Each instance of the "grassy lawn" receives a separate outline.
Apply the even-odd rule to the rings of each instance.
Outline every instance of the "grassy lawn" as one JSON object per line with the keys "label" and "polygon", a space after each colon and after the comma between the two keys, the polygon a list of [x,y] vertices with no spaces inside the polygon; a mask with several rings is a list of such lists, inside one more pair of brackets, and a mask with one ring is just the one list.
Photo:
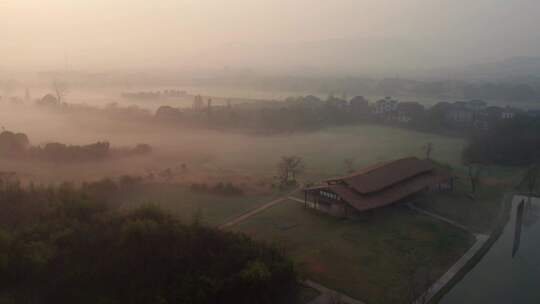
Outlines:
{"label": "grassy lawn", "polygon": [[[355,167],[360,168],[374,163],[413,155],[421,157],[424,153],[422,147],[428,142],[432,142],[434,149],[432,156],[439,161],[454,165],[459,164],[461,149],[465,144],[463,140],[397,128],[374,125],[356,125],[330,128],[314,132],[274,136],[249,136],[238,134],[215,134],[204,141],[186,135],[173,142],[189,150],[208,151],[204,153],[199,151],[196,164],[189,163],[190,175],[196,175],[200,172],[209,172],[219,181],[219,175],[231,171],[237,180],[232,181],[237,185],[245,182],[249,186],[261,179],[276,176],[276,166],[282,155],[297,155],[304,158],[306,170],[299,178],[305,181],[317,181],[323,178],[344,174],[347,170],[344,165],[344,159],[353,158]],[[238,197],[224,197],[194,193],[183,187],[170,185],[150,185],[140,189],[124,200],[131,205],[150,202],[158,204],[187,220],[191,220],[196,213],[201,213],[204,223],[217,224],[268,201],[272,195],[249,195]],[[200,179],[205,181],[209,177],[201,173]],[[239,176],[249,178],[240,180]]]}
{"label": "grassy lawn", "polygon": [[[407,272],[420,265],[428,265],[433,278],[438,278],[469,248],[473,241],[472,237],[466,232],[412,211],[405,207],[396,206],[367,213],[359,220],[342,220],[304,208],[302,204],[286,201],[241,223],[233,229],[247,233],[258,239],[278,242],[300,265],[308,277],[330,288],[343,292],[368,303],[402,303],[409,291],[407,286],[410,276]],[[412,255],[407,252],[417,253]]]}
{"label": "grassy lawn", "polygon": [[466,176],[460,175],[454,192],[428,194],[424,194],[414,199],[417,206],[453,220],[468,227],[475,232],[489,233],[494,225],[502,203],[505,193],[512,190],[519,181],[522,174],[522,170],[518,168],[487,168],[483,175],[481,184],[474,195],[470,194],[471,188]]}
{"label": "grassy lawn", "polygon": [[[279,242],[301,266],[307,277],[328,287],[343,292],[370,304],[385,303],[402,303],[407,301],[411,268],[428,267],[433,280],[440,277],[472,245],[473,237],[466,232],[401,206],[396,206],[367,213],[358,220],[342,220],[304,208],[300,203],[287,201],[254,216],[232,228],[263,240]],[[235,173],[252,177],[270,177],[276,173],[276,165],[282,155],[297,155],[305,159],[306,171],[300,178],[305,181],[315,181],[345,173],[344,159],[354,159],[354,166],[359,168],[379,162],[410,156],[424,157],[423,146],[430,141],[433,145],[432,159],[451,166],[460,177],[456,193],[432,195],[417,203],[422,207],[483,232],[489,230],[505,191],[510,188],[510,180],[516,179],[517,169],[488,168],[484,171],[482,183],[474,201],[464,195],[469,191],[465,168],[461,164],[461,152],[466,143],[461,139],[378,125],[358,125],[330,128],[315,132],[265,137],[261,136],[228,135],[224,138],[204,142],[219,145],[219,149],[208,148],[208,154],[199,165],[204,169],[217,171],[233,168]],[[205,224],[217,225],[265,203],[282,194],[254,195],[231,197],[194,193],[184,186],[162,184],[158,185],[146,185],[125,199],[127,208],[148,202],[156,203],[189,222],[198,214]],[[185,142],[186,147],[195,148],[203,143]]]}
{"label": "grassy lawn", "polygon": [[234,168],[239,171],[249,174],[265,176],[276,174],[276,165],[282,155],[298,155],[304,159],[306,169],[301,178],[308,181],[315,181],[325,178],[346,173],[347,169],[344,165],[344,159],[354,159],[354,167],[361,168],[382,161],[411,156],[424,157],[423,146],[432,141],[433,149],[432,157],[441,162],[454,166],[461,163],[461,152],[466,142],[461,139],[392,127],[376,125],[354,125],[350,126],[335,127],[313,132],[274,136],[228,136],[227,140],[232,144],[218,148],[219,154],[209,159],[208,166],[227,168]]}
{"label": "grassy lawn", "polygon": [[123,203],[122,208],[133,208],[148,203],[155,204],[172,213],[181,219],[188,222],[192,221],[195,217],[199,217],[202,222],[209,225],[217,225],[223,223],[265,203],[280,195],[277,191],[274,194],[258,196],[252,195],[230,196],[225,196],[202,193],[194,193],[188,187],[174,184],[145,184],[122,198]]}

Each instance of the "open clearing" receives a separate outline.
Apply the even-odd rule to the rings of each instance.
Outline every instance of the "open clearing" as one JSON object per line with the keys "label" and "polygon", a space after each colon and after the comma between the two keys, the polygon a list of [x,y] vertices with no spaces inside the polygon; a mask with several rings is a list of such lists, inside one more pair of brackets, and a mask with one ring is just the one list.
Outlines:
{"label": "open clearing", "polygon": [[174,184],[146,184],[122,198],[123,203],[122,208],[133,208],[147,203],[155,204],[174,214],[184,221],[190,222],[196,219],[200,220],[202,223],[210,225],[218,225],[238,216],[247,211],[270,201],[281,194],[277,191],[271,194],[263,195],[226,196],[203,193],[194,193],[187,187]]}
{"label": "open clearing", "polygon": [[[276,173],[276,165],[281,156],[294,154],[303,157],[306,165],[306,170],[301,179],[309,182],[345,173],[344,159],[354,159],[354,165],[359,168],[378,162],[413,155],[421,157],[423,153],[422,147],[428,142],[432,142],[434,147],[433,156],[438,161],[458,166],[464,140],[396,128],[372,125],[357,125],[359,126],[336,127],[315,132],[286,135],[264,136],[254,136],[208,132],[206,140],[179,132],[167,144],[169,149],[176,145],[183,148],[179,151],[206,151],[196,155],[189,153],[192,157],[183,157],[181,152],[176,162],[171,156],[158,160],[162,168],[177,166],[182,162],[186,162],[190,172],[177,178],[180,185],[154,184],[146,185],[124,200],[131,206],[143,203],[155,203],[175,213],[185,220],[191,220],[197,213],[205,223],[216,225],[265,203],[280,194],[271,188],[272,178]],[[189,190],[190,183],[212,180],[209,185],[221,179],[225,181],[231,181],[246,191],[246,195],[229,197],[209,194],[195,193]],[[266,190],[250,191],[259,181],[265,181]],[[159,145],[156,149],[159,154]]]}
{"label": "open clearing", "polygon": [[[433,143],[434,150],[431,156],[438,161],[453,165],[459,165],[461,161],[461,152],[466,142],[461,139],[419,132],[397,128],[374,125],[355,125],[357,126],[335,127],[314,132],[272,136],[246,137],[242,136],[229,139],[239,141],[239,145],[234,145],[220,150],[219,156],[213,159],[216,163],[225,162],[219,165],[229,168],[240,168],[252,173],[264,175],[275,172],[275,167],[281,156],[286,155],[297,155],[304,158],[306,166],[306,173],[302,177],[310,181],[315,181],[321,178],[343,174],[346,170],[344,163],[344,159],[353,159],[355,167],[360,168],[377,162],[410,156],[424,157],[423,147],[429,142]],[[240,144],[240,137],[246,140],[245,144]]]}
{"label": "open clearing", "polygon": [[395,206],[366,213],[358,220],[342,220],[304,208],[302,204],[290,201],[277,205],[233,227],[234,230],[244,232],[258,239],[277,242],[299,263],[308,277],[324,285],[369,303],[400,303],[407,298],[410,268],[423,264],[429,266],[433,280],[443,274],[473,243],[473,237],[467,232],[413,211],[403,206]]}
{"label": "open clearing", "polygon": [[470,184],[466,177],[462,176],[455,184],[455,188],[454,192],[439,193],[427,193],[416,197],[413,201],[416,206],[439,215],[457,222],[467,227],[474,232],[481,233],[489,233],[494,225],[501,209],[505,193],[512,189],[518,183],[521,178],[523,169],[515,168],[488,168],[482,176],[482,181],[478,187],[476,194],[470,195]]}
{"label": "open clearing", "polygon": [[[130,208],[146,203],[157,204],[188,222],[198,218],[207,225],[219,225],[275,199],[283,194],[271,188],[276,172],[276,165],[283,155],[296,155],[303,158],[307,170],[300,176],[301,182],[312,182],[346,173],[344,159],[353,159],[356,169],[379,162],[410,156],[424,157],[423,147],[431,141],[433,147],[432,158],[438,162],[451,165],[463,177],[465,172],[461,164],[461,151],[467,143],[462,139],[386,126],[367,124],[333,127],[317,131],[275,135],[253,135],[130,122],[112,127],[110,122],[92,118],[68,119],[60,115],[22,116],[6,113],[4,118],[17,117],[8,124],[14,131],[26,132],[35,144],[53,141],[65,141],[70,144],[83,144],[105,139],[117,146],[130,146],[137,143],[149,143],[155,150],[150,156],[96,163],[58,165],[41,163],[0,162],[6,171],[16,171],[26,178],[56,183],[66,180],[96,179],[103,176],[115,177],[124,174],[147,176],[148,172],[157,173],[170,168],[175,175],[182,164],[187,166],[186,173],[178,173],[167,183],[152,183],[144,185],[122,198],[123,207]],[[468,233],[403,207],[393,207],[368,214],[359,221],[344,221],[304,209],[297,202],[284,202],[250,218],[233,228],[261,239],[281,242],[298,262],[302,264],[309,278],[368,303],[400,303],[408,292],[406,284],[410,281],[406,274],[410,259],[404,253],[414,250],[421,256],[432,260],[423,263],[432,267],[434,277],[441,276],[466,250],[473,240]],[[427,199],[424,208],[466,224],[491,216],[496,209],[491,203],[501,199],[494,195],[478,204],[462,199],[454,205],[455,196]],[[188,188],[191,183],[203,181],[211,185],[217,182],[230,182],[246,191],[244,196],[226,196],[193,192]],[[493,169],[488,176],[501,178],[514,173]],[[479,231],[489,225],[479,222]],[[466,180],[461,180],[465,190]]]}

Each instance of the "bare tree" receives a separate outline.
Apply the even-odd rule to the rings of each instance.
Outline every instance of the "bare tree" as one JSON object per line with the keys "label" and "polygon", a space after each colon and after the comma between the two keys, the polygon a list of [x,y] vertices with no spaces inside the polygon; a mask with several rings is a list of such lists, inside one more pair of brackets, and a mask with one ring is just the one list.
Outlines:
{"label": "bare tree", "polygon": [[528,168],[525,172],[519,185],[519,189],[525,188],[527,192],[527,200],[525,204],[525,211],[523,221],[524,226],[529,227],[537,221],[538,221],[540,214],[537,207],[532,204],[532,197],[537,190],[538,186],[538,176],[540,168],[536,162]]}
{"label": "bare tree", "polygon": [[471,194],[475,194],[479,184],[481,174],[484,168],[482,165],[478,164],[467,163],[468,172],[468,176],[470,181],[471,187]]}
{"label": "bare tree", "polygon": [[193,105],[193,109],[199,111],[203,108],[204,101],[201,95],[198,95],[194,97]]}
{"label": "bare tree", "polygon": [[535,191],[537,187],[539,170],[540,169],[538,164],[533,164],[526,170],[524,174],[520,183],[520,187],[525,187],[527,190],[528,195],[532,195]]}
{"label": "bare tree", "polygon": [[207,101],[207,115],[210,116],[212,108],[212,100],[210,97]]}
{"label": "bare tree", "polygon": [[54,92],[56,96],[58,103],[62,103],[65,97],[66,97],[69,92],[68,85],[64,82],[54,80],[51,86],[51,88]]}
{"label": "bare tree", "polygon": [[282,185],[288,185],[297,183],[296,178],[298,174],[302,173],[305,168],[302,158],[297,156],[283,156],[277,166],[279,175],[278,176]]}
{"label": "bare tree", "polygon": [[355,160],[352,158],[345,158],[343,162],[346,169],[348,173],[351,173],[355,171],[354,164]]}
{"label": "bare tree", "polygon": [[162,178],[167,182],[169,182],[174,178],[174,174],[172,170],[170,168],[166,168],[166,169],[160,172],[159,175]]}
{"label": "bare tree", "polygon": [[433,144],[430,142],[428,142],[423,148],[424,151],[426,156],[426,159],[431,159],[431,155],[433,151]]}

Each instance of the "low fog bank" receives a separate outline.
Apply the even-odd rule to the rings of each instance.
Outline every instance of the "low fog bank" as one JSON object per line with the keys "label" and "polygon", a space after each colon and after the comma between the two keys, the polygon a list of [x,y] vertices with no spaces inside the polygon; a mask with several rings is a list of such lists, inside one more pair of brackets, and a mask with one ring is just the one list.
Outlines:
{"label": "low fog bank", "polygon": [[[497,62],[461,68],[442,69],[416,77],[401,73],[394,73],[381,75],[350,73],[330,73],[326,71],[307,67],[299,69],[271,71],[257,68],[227,67],[208,69],[145,69],[130,71],[108,71],[96,73],[89,70],[55,70],[27,76],[10,76],[0,74],[0,95],[4,102],[16,98],[33,100],[55,91],[54,83],[59,82],[67,85],[67,98],[70,103],[87,104],[94,106],[105,106],[111,103],[122,105],[134,105],[153,110],[162,105],[189,107],[195,95],[199,94],[213,98],[216,103],[223,99],[250,99],[283,100],[290,96],[315,95],[324,99],[330,95],[351,97],[357,95],[375,98],[388,96],[431,104],[440,101],[451,101],[473,99],[480,99],[508,104],[540,104],[540,59],[536,57],[520,57]],[[173,90],[183,93],[171,98],[130,98],[130,94],[163,92]]]}
{"label": "low fog bank", "polygon": [[[94,113],[64,113],[33,105],[17,105],[3,104],[0,108],[0,119],[2,127],[6,130],[27,135],[32,145],[41,146],[54,142],[70,145],[86,145],[91,143],[107,141],[115,148],[133,147],[137,144],[144,143],[152,147],[152,153],[94,160],[60,162],[29,158],[0,158],[1,171],[15,172],[22,180],[48,184],[69,181],[78,182],[95,180],[105,177],[117,177],[122,175],[155,176],[158,181],[183,183],[187,185],[198,182],[218,183],[230,181],[253,184],[262,180],[266,183],[271,183],[276,163],[282,155],[296,153],[293,147],[283,144],[300,136],[279,136],[269,137],[186,128],[127,119],[114,119]],[[245,157],[247,153],[258,157]]]}
{"label": "low fog bank", "polygon": [[[382,161],[412,155],[423,156],[423,148],[428,143],[436,143],[443,156],[441,160],[452,165],[462,165],[461,151],[470,135],[490,129],[496,131],[506,111],[521,118],[512,121],[529,121],[537,112],[516,108],[491,107],[491,103],[475,100],[469,102],[502,111],[489,116],[489,121],[481,121],[484,129],[478,129],[476,124],[466,125],[457,124],[447,114],[464,102],[451,104],[442,102],[434,106],[427,106],[430,102],[403,102],[388,97],[379,100],[357,96],[351,99],[344,94],[322,99],[312,95],[278,100],[193,95],[188,90],[174,89],[147,90],[139,88],[125,91],[111,91],[100,98],[101,103],[94,103],[92,97],[85,99],[84,91],[75,89],[67,95],[49,94],[35,101],[19,98],[9,99],[0,103],[0,125],[3,131],[26,134],[33,147],[46,150],[48,143],[59,143],[71,151],[94,143],[107,142],[114,149],[124,152],[121,157],[90,159],[71,158],[79,161],[48,161],[42,157],[10,158],[0,159],[3,171],[14,171],[26,181],[57,183],[65,181],[85,181],[128,174],[147,177],[158,177],[158,181],[189,184],[211,181],[215,183],[233,181],[237,183],[270,185],[275,181],[276,165],[283,156],[297,155],[305,159],[307,175],[314,180],[344,173],[343,160],[359,159],[355,166],[370,165],[376,160]],[[392,103],[399,107],[413,108],[404,121],[403,112],[399,115],[379,115],[376,110],[379,103]],[[153,152],[144,154],[129,153],[140,144],[147,144]],[[399,85],[401,80],[389,81],[388,85]],[[90,97],[104,94],[98,90]]]}

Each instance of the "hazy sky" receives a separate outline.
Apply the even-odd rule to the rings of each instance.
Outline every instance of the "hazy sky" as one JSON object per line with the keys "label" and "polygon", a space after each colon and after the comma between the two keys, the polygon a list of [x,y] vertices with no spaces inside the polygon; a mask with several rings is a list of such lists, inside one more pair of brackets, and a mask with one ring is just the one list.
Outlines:
{"label": "hazy sky", "polygon": [[405,68],[453,65],[495,60],[513,56],[540,56],[540,0],[283,0],[0,0],[0,67],[64,68],[66,59],[73,68],[114,68],[140,67],[233,65],[258,66],[289,65],[308,66],[357,65],[400,65]]}

